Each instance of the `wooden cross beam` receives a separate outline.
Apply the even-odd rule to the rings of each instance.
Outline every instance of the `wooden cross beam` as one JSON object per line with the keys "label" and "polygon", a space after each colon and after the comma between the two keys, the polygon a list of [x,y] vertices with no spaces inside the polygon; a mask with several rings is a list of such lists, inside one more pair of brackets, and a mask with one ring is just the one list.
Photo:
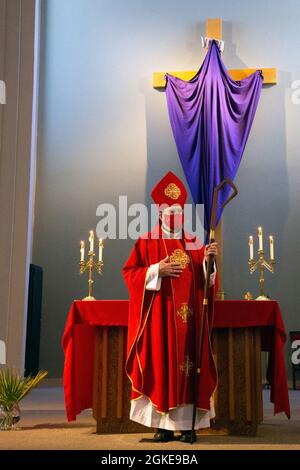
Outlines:
{"label": "wooden cross beam", "polygon": [[[221,17],[216,19],[208,19],[206,23],[206,36],[210,38],[222,40],[222,21]],[[257,68],[261,70],[264,78],[263,83],[266,84],[277,84],[277,72],[276,68]],[[227,70],[232,79],[237,81],[245,78],[250,75],[258,69],[254,69],[247,68],[243,69],[235,69]],[[166,84],[165,76],[166,72],[153,72],[153,88],[164,88]],[[177,71],[173,72],[167,72],[172,75],[187,81],[194,77],[197,71]]]}

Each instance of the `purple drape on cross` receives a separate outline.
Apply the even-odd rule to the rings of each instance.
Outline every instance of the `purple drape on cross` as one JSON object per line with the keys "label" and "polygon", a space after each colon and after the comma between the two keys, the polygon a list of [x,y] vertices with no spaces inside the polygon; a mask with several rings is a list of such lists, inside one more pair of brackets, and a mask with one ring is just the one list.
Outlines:
{"label": "purple drape on cross", "polygon": [[[204,204],[204,220],[205,230],[209,230],[214,187],[227,177],[234,179],[238,169],[256,111],[263,81],[262,72],[258,70],[243,80],[235,81],[230,77],[221,59],[217,43],[212,41],[203,64],[195,76],[188,82],[166,73],[166,93],[170,120],[180,159],[194,202],[198,204]],[[219,197],[219,204],[217,218],[218,223],[222,212],[220,207],[227,198],[230,191],[230,187],[225,187]]]}

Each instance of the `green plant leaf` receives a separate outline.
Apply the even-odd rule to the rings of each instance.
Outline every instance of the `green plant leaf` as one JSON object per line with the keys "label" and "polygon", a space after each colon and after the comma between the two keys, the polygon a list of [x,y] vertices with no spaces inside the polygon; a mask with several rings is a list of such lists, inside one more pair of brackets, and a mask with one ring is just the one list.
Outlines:
{"label": "green plant leaf", "polygon": [[8,368],[8,369],[0,371],[0,405],[8,412],[15,404],[19,402],[35,387],[47,376],[48,372],[46,371],[39,371],[37,375],[33,377],[29,377],[25,378],[13,371],[13,369]]}

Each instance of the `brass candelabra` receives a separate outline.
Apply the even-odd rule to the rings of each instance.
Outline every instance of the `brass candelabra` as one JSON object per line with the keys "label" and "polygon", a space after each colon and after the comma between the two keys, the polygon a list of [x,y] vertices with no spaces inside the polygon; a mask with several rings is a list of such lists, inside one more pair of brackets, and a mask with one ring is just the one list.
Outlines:
{"label": "brass candelabra", "polygon": [[260,295],[255,300],[271,300],[265,293],[265,277],[264,272],[266,268],[270,273],[274,273],[275,269],[274,246],[274,241],[273,236],[269,236],[270,248],[270,260],[267,262],[264,256],[263,243],[263,238],[262,227],[259,227],[258,230],[259,248],[257,252],[258,254],[258,258],[259,259],[255,260],[253,254],[253,237],[251,236],[249,237],[250,257],[249,261],[250,269],[250,274],[253,274],[259,268],[260,276],[259,282],[260,284]]}
{"label": "brass candelabra", "polygon": [[90,231],[90,235],[89,239],[90,243],[90,249],[88,253],[88,260],[85,262],[84,255],[85,246],[83,241],[81,241],[81,246],[80,251],[81,255],[80,266],[80,275],[84,273],[87,269],[89,273],[88,280],[88,296],[81,300],[89,301],[92,300],[96,300],[92,294],[92,287],[94,282],[93,277],[93,271],[96,270],[98,274],[102,274],[103,270],[103,266],[104,264],[102,260],[103,243],[102,239],[99,239],[99,260],[95,262],[94,239],[94,235],[93,231]]}

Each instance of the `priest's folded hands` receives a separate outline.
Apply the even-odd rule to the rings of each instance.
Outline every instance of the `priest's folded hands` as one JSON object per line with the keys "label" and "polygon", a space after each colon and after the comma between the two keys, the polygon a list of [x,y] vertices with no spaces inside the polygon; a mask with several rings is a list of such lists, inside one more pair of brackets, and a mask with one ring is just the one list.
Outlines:
{"label": "priest's folded hands", "polygon": [[[159,277],[180,277],[181,272],[182,274],[183,269],[180,263],[176,262],[170,262],[169,260],[169,256],[167,256],[159,262],[159,266],[158,273]],[[206,262],[209,255],[217,256],[218,254],[218,244],[219,243],[215,242],[205,246],[205,250],[204,252]]]}
{"label": "priest's folded hands", "polygon": [[159,262],[159,266],[158,273],[159,277],[179,277],[183,269],[180,263],[174,262],[170,262],[169,260],[169,256],[168,256]]}

